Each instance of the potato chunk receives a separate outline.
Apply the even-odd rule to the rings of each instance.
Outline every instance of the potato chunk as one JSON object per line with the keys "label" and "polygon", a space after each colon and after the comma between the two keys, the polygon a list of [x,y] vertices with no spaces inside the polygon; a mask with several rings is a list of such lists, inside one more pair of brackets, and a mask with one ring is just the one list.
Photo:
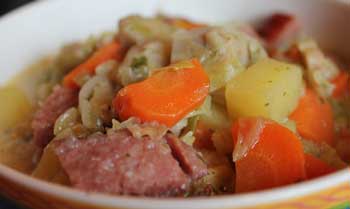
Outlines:
{"label": "potato chunk", "polygon": [[298,67],[293,65],[287,64],[270,59],[263,59],[235,77],[227,84],[225,95],[229,114],[232,119],[243,116],[260,116],[272,119],[281,122],[294,110],[302,93],[303,87],[302,70]]}
{"label": "potato chunk", "polygon": [[49,143],[49,145],[45,148],[41,158],[39,162],[36,167],[32,173],[32,176],[36,178],[65,185],[69,185],[69,180],[62,167],[57,156],[54,151],[54,147],[53,143]]}
{"label": "potato chunk", "polygon": [[30,103],[26,96],[21,90],[16,87],[12,87],[8,86],[9,87],[4,87],[0,88],[0,96],[1,100],[0,107],[0,129],[5,129],[9,127],[14,125],[30,113],[32,108]]}

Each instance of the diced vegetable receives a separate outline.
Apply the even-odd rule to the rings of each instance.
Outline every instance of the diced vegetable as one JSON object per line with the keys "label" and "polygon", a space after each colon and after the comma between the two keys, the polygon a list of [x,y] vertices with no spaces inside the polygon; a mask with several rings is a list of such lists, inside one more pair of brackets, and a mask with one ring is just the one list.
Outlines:
{"label": "diced vegetable", "polygon": [[238,75],[227,84],[226,89],[226,99],[227,107],[230,117],[233,119],[246,116],[261,116],[278,121],[284,121],[288,116],[296,107],[303,88],[302,73],[300,68],[296,66],[280,62],[270,59],[264,59],[257,63]]}
{"label": "diced vegetable", "polygon": [[54,127],[54,135],[58,135],[58,134],[66,129],[71,127],[80,122],[80,114],[76,107],[72,107],[66,111],[61,115],[59,117],[56,121]]}
{"label": "diced vegetable", "polygon": [[312,140],[301,138],[301,141],[303,145],[304,151],[307,154],[311,155],[324,162],[330,166],[336,169],[341,169],[347,166],[344,162],[339,156],[336,150],[324,142],[316,142]]}
{"label": "diced vegetable", "polygon": [[[235,162],[236,172],[236,192],[247,192],[262,189],[266,189],[289,184],[304,180],[305,178],[305,159],[302,145],[298,137],[286,128],[273,121],[265,120],[264,123],[264,127],[259,135],[259,139],[255,146],[248,152],[246,156]],[[249,131],[249,127],[240,128],[241,121],[250,120],[258,120],[255,118],[250,118],[246,119],[239,119],[233,127],[233,137],[236,144],[240,132]],[[249,134],[243,134],[241,135],[249,137]],[[247,137],[243,140],[249,140]],[[247,123],[251,125],[255,123]]]}
{"label": "diced vegetable", "polygon": [[172,126],[170,129],[170,131],[176,135],[176,136],[180,136],[181,133],[184,128],[188,126],[188,120],[190,119],[186,116]]}
{"label": "diced vegetable", "polygon": [[[333,114],[334,122],[334,129],[335,133],[339,135],[341,137],[345,136],[346,137],[350,136],[350,128],[349,130],[350,124],[350,97],[346,95],[342,96],[344,97],[339,98],[335,98],[333,97],[328,99],[329,104],[331,105]],[[340,138],[336,136],[337,140]]]}
{"label": "diced vegetable", "polygon": [[129,84],[144,80],[147,77],[152,74],[152,70],[165,66],[169,64],[170,54],[170,50],[168,46],[162,42],[158,41],[153,41],[140,45],[136,45],[130,48],[127,53],[123,61],[118,70],[118,77],[121,85],[125,86]]}
{"label": "diced vegetable", "polygon": [[123,129],[128,129],[133,136],[134,137],[140,139],[143,137],[147,136],[153,139],[159,139],[165,136],[169,129],[166,126],[158,124],[157,122],[143,123],[138,119],[133,117],[132,117],[127,120],[120,123],[120,122],[114,119],[113,120],[113,125],[112,129],[113,131]]}
{"label": "diced vegetable", "polygon": [[340,98],[346,95],[349,90],[349,73],[345,71],[341,71],[337,77],[336,77],[331,81],[334,86],[333,93],[332,91],[332,96],[335,98]]}
{"label": "diced vegetable", "polygon": [[[63,169],[54,151],[53,143],[51,142],[44,150],[44,151],[40,160],[38,164],[34,170],[32,174],[33,177],[48,181],[52,181],[59,172],[64,170]],[[70,182],[65,182],[68,183]]]}
{"label": "diced vegetable", "polygon": [[188,31],[184,30],[180,30],[174,33],[172,45],[171,60],[172,63],[180,61],[185,60],[196,58],[200,59],[203,55],[207,49],[206,48],[205,43],[204,36],[208,30],[208,28],[198,28],[200,29],[196,29]]}
{"label": "diced vegetable", "polygon": [[122,55],[120,51],[121,50],[119,42],[112,42],[97,50],[93,55],[84,62],[74,69],[67,75],[65,76],[63,81],[63,85],[70,88],[79,88],[79,83],[78,81],[80,77],[84,76],[88,76],[94,74],[96,67],[100,64],[109,60],[120,60],[122,59]]}
{"label": "diced vegetable", "polygon": [[167,23],[164,19],[158,18],[145,18],[138,16],[129,16],[124,18],[119,21],[119,33],[118,33],[122,46],[128,47],[134,44],[142,44],[148,41],[153,40],[159,40],[171,43],[171,34],[175,31],[175,27]]}
{"label": "diced vegetable", "polygon": [[333,79],[339,74],[339,70],[335,64],[330,58],[326,57],[315,41],[311,39],[307,39],[298,41],[297,46],[303,57],[306,68],[306,77],[309,82],[314,90],[323,98],[327,98],[332,95],[333,90],[334,86],[331,82],[332,78]]}
{"label": "diced vegetable", "polygon": [[203,182],[211,186],[216,194],[222,194],[233,191],[234,177],[234,172],[231,165],[228,162],[227,164],[219,165],[208,168],[208,175],[204,176],[201,180]]}
{"label": "diced vegetable", "polygon": [[291,120],[286,120],[288,121],[284,121],[284,122],[280,124],[292,131],[293,133],[297,133],[296,125],[295,121]]}
{"label": "diced vegetable", "polygon": [[62,131],[46,146],[38,163],[32,173],[33,177],[52,182],[57,183],[64,185],[69,185],[70,183],[69,179],[61,165],[61,164],[55,152],[55,147],[58,140],[64,139],[68,137],[75,137],[79,138],[86,137],[91,134],[85,127],[78,123],[73,126],[67,128]]}
{"label": "diced vegetable", "polygon": [[[61,73],[65,73],[64,74],[68,73],[71,69],[77,66],[81,63],[92,54],[95,49],[96,49],[97,41],[99,37],[94,37],[92,36],[83,42],[79,43],[74,43],[68,44],[62,47],[54,62],[56,62],[54,64],[60,69],[56,69],[62,71]],[[59,80],[61,79],[63,78],[59,78]]]}
{"label": "diced vegetable", "polygon": [[212,102],[210,109],[207,111],[200,115],[200,120],[204,123],[206,124],[213,129],[226,128],[230,127],[231,123],[231,121],[229,117],[225,108],[217,104],[213,103]]}
{"label": "diced vegetable", "polygon": [[183,18],[170,18],[166,20],[168,21],[168,22],[178,28],[180,28],[188,30],[204,27],[206,27],[206,25],[205,24],[197,23],[193,22]]}
{"label": "diced vegetable", "polygon": [[234,57],[232,57],[226,52],[228,51],[222,51],[222,53],[217,52],[213,52],[212,56],[204,61],[203,65],[210,79],[210,92],[212,92],[217,90],[225,86],[228,81],[234,77],[234,76],[243,71],[244,67],[240,65],[238,60]]}
{"label": "diced vegetable", "polygon": [[250,65],[267,56],[264,49],[257,40],[242,32],[240,27],[234,24],[229,24],[222,27],[209,27],[196,29],[188,31],[179,31],[174,34],[174,38],[171,59],[172,62],[186,59],[199,58],[210,79],[210,93],[224,87],[229,80]]}
{"label": "diced vegetable", "polygon": [[188,131],[185,135],[181,136],[181,137],[180,139],[184,142],[190,146],[193,146],[194,140],[195,142],[195,136],[194,138],[193,133],[192,131]]}
{"label": "diced vegetable", "polygon": [[261,59],[266,57],[266,52],[257,40],[254,39],[239,30],[236,25],[232,24],[217,28],[213,28],[206,33],[205,36],[206,43],[209,49],[203,56],[203,66],[207,73],[210,79],[210,91],[213,92],[225,86],[228,81],[245,69],[245,68]]}
{"label": "diced vegetable", "polygon": [[[208,166],[208,175],[202,178],[198,181],[194,183],[194,189],[193,193],[197,194],[198,193],[203,193],[208,187],[214,190],[213,193],[218,194],[233,191],[234,179],[234,172],[231,164],[225,155],[218,153],[215,151],[201,150],[202,157],[204,161]],[[204,194],[207,195],[209,194]]]}
{"label": "diced vegetable", "polygon": [[160,70],[147,79],[141,82],[129,85],[120,90],[115,98],[113,103],[116,111],[121,119],[125,120],[131,117],[137,117],[143,121],[156,121],[169,127],[171,127],[192,111],[198,107],[203,103],[209,92],[209,81],[207,76],[197,59],[180,62]]}
{"label": "diced vegetable", "polygon": [[[40,152],[37,146],[33,143],[31,143],[31,136],[32,138],[30,123],[27,118],[25,119],[21,117],[22,121],[18,121],[10,127],[5,130],[1,130],[0,135],[0,164],[7,166],[21,172],[28,174],[33,170],[37,161],[36,160]],[[16,102],[11,105],[16,106]],[[7,101],[6,100],[1,101]]]}
{"label": "diced vegetable", "polygon": [[336,169],[332,167],[325,162],[309,154],[305,154],[305,166],[307,178],[310,179],[314,178],[331,173],[332,172],[336,171]]}
{"label": "diced vegetable", "polygon": [[242,30],[241,26],[233,22],[224,25],[220,27],[214,27],[205,34],[205,39],[208,46],[212,51],[224,51],[228,53],[232,56],[236,58],[243,67],[248,67],[255,63],[259,60],[268,57],[264,48],[257,39],[252,37]]}
{"label": "diced vegetable", "polygon": [[221,154],[231,154],[233,150],[233,143],[232,136],[230,132],[230,129],[219,129],[215,130],[211,137],[212,142],[217,152]]}
{"label": "diced vegetable", "polygon": [[300,100],[298,106],[290,116],[289,118],[295,121],[298,133],[303,137],[312,140],[319,142],[325,142],[329,144],[333,144],[334,136],[334,125],[332,109],[330,105],[327,101],[320,98],[318,96],[314,91],[310,89],[306,89],[305,94]]}
{"label": "diced vegetable", "polygon": [[9,87],[0,88],[0,98],[2,98],[0,105],[0,129],[5,129],[14,125],[30,114],[32,109],[32,105],[31,104],[24,93],[18,88],[13,86],[9,86]]}
{"label": "diced vegetable", "polygon": [[259,142],[261,134],[264,129],[266,124],[266,120],[262,118],[259,117],[255,118],[239,119],[239,122],[234,123],[233,132],[238,132],[234,134],[234,149],[232,154],[232,158],[234,162],[235,162],[241,159],[246,156],[251,149]]}
{"label": "diced vegetable", "polygon": [[61,170],[55,175],[51,181],[51,182],[62,185],[69,186],[71,185],[71,183],[68,176],[64,170],[63,169]]}
{"label": "diced vegetable", "polygon": [[215,148],[211,139],[212,136],[214,131],[204,122],[202,120],[198,120],[194,133],[195,139],[194,143],[194,147],[201,149],[206,149],[210,150],[215,149]]}
{"label": "diced vegetable", "polygon": [[231,121],[229,117],[225,108],[224,107],[213,102],[209,95],[205,101],[209,104],[201,108],[201,113],[198,117],[197,125],[194,131],[194,134],[196,138],[195,142],[195,146],[197,147],[211,149],[216,149],[218,153],[223,154],[228,154],[232,153],[233,147],[233,143],[232,138],[230,132]]}
{"label": "diced vegetable", "polygon": [[109,79],[105,75],[97,74],[86,82],[82,87],[79,93],[79,110],[81,115],[81,119],[84,126],[92,130],[102,130],[105,123],[109,123],[112,119],[111,114],[112,116],[111,109],[111,105],[114,95],[113,87]]}

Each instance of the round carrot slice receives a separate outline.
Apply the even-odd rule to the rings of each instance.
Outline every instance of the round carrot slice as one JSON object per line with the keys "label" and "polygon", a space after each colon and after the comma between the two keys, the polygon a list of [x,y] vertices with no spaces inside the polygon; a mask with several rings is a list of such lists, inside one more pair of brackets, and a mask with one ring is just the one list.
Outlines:
{"label": "round carrot slice", "polygon": [[96,67],[100,64],[107,61],[112,59],[120,61],[122,58],[120,42],[114,41],[104,46],[99,49],[90,57],[84,62],[83,63],[79,65],[63,78],[63,86],[75,89],[79,88],[78,84],[76,82],[77,77],[87,74],[87,75],[91,75],[94,74]]}
{"label": "round carrot slice", "polygon": [[[236,192],[246,192],[276,187],[293,183],[304,180],[305,178],[305,159],[302,144],[295,134],[283,126],[275,122],[266,119],[264,126],[260,132],[258,141],[249,151],[245,156],[235,162],[236,172]],[[255,124],[251,121],[257,120],[257,118],[244,118],[238,120],[234,125],[232,130],[233,134],[233,138],[236,143],[240,131],[250,131],[245,127],[243,130],[239,129],[240,123]],[[256,134],[243,133],[241,136],[252,136]],[[249,141],[251,139],[243,139],[243,144],[245,140]]]}
{"label": "round carrot slice", "polygon": [[314,178],[331,173],[332,172],[336,171],[336,169],[332,167],[325,162],[309,154],[305,154],[305,165],[307,178],[310,179]]}
{"label": "round carrot slice", "polygon": [[161,69],[147,79],[138,83],[129,85],[120,90],[114,100],[114,106],[116,111],[121,119],[124,120],[130,117],[135,117],[139,118],[143,121],[156,121],[169,127],[171,127],[184,117],[203,103],[209,92],[209,80],[205,72],[197,59],[187,61],[183,61],[162,69]]}
{"label": "round carrot slice", "polygon": [[318,142],[325,142],[331,145],[333,144],[334,136],[334,125],[332,109],[330,104],[326,101],[320,99],[314,91],[310,89],[306,89],[305,95],[301,98],[297,107],[294,111],[289,118],[295,121],[297,130],[300,135],[304,138],[312,140]]}

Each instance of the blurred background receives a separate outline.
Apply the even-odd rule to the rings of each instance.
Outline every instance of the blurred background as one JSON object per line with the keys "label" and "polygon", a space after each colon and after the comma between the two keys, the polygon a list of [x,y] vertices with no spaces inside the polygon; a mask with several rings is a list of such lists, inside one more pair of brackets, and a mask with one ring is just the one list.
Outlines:
{"label": "blurred background", "polygon": [[[0,16],[1,16],[12,10],[16,8],[32,1],[33,0],[1,0],[0,3]],[[0,209],[24,209],[24,207],[21,207],[5,198],[0,195]]]}

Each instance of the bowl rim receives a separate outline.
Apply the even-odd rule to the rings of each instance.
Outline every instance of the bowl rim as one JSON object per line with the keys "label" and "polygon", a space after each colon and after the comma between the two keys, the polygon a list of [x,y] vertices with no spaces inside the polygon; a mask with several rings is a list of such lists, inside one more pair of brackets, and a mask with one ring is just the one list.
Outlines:
{"label": "bowl rim", "polygon": [[[5,165],[0,164],[0,176],[6,179],[30,189],[36,191],[73,202],[77,202],[89,205],[99,205],[107,207],[143,208],[148,209],[171,209],[176,205],[177,208],[195,209],[206,208],[247,207],[262,204],[271,204],[297,198],[303,197],[310,194],[319,192],[347,182],[350,184],[350,171],[348,167],[333,173],[314,179],[294,184],[261,191],[239,194],[235,194],[209,197],[181,198],[154,198],[127,196],[120,196],[97,193],[89,193],[65,186],[41,180],[15,170]],[[52,3],[52,1],[36,1],[24,5],[0,17],[0,24],[5,21],[10,21],[25,12],[39,6]],[[350,6],[350,0],[335,0],[333,1],[344,6]]]}
{"label": "bowl rim", "polygon": [[19,184],[27,188],[55,197],[59,197],[65,200],[91,205],[99,205],[107,207],[116,207],[155,209],[172,209],[175,205],[179,208],[193,209],[208,208],[213,208],[246,207],[263,204],[271,204],[301,197],[310,194],[321,192],[326,189],[332,188],[332,186],[337,186],[347,182],[350,183],[350,171],[348,167],[331,174],[307,181],[281,187],[277,187],[272,189],[247,193],[207,197],[181,198],[152,198],[148,197],[120,196],[90,192],[86,192],[65,186],[37,179],[31,176],[17,171],[9,167],[0,164],[0,176],[11,181]]}

